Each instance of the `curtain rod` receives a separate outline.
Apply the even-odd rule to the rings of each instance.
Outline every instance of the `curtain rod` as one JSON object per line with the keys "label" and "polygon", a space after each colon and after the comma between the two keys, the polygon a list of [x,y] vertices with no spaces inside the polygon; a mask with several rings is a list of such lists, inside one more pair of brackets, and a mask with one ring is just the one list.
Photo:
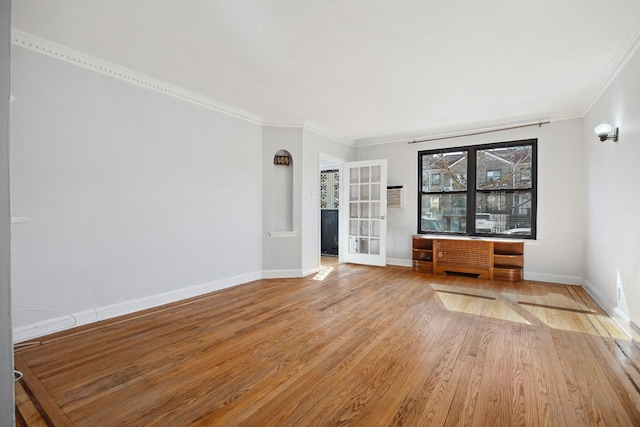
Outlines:
{"label": "curtain rod", "polygon": [[434,138],[409,141],[408,144],[412,144],[416,143],[427,142],[464,137],[484,134],[503,131],[536,126],[540,127],[543,125],[551,123],[550,121],[543,121],[545,122],[540,122],[528,124],[502,128],[483,131],[480,131],[463,134],[439,137]]}

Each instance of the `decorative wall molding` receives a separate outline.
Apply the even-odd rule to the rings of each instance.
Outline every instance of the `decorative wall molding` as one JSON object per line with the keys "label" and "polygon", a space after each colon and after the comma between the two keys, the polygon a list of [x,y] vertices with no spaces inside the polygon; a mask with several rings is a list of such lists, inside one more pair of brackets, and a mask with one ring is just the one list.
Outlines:
{"label": "decorative wall molding", "polygon": [[289,127],[295,127],[307,130],[336,141],[351,146],[353,142],[336,136],[330,131],[318,125],[308,121],[282,120],[267,120],[260,116],[226,104],[188,90],[103,60],[22,31],[13,28],[12,33],[12,41],[13,45],[57,59],[87,69],[151,90],[179,99],[183,101],[256,124],[264,126]]}
{"label": "decorative wall molding", "polygon": [[452,136],[463,133],[482,131],[543,121],[555,121],[582,118],[602,95],[640,46],[640,20],[638,20],[629,34],[614,56],[609,66],[593,89],[593,93],[581,110],[560,112],[547,114],[543,117],[539,116],[523,117],[506,121],[476,123],[467,126],[444,128],[419,134],[405,135],[398,135],[352,140],[338,136],[329,130],[309,121],[266,119],[258,115],[224,104],[212,99],[103,60],[91,56],[56,43],[16,29],[12,29],[13,45],[36,52],[140,86],[206,108],[263,126],[286,127],[294,127],[307,130],[349,146],[365,146],[395,143],[406,143],[416,140]]}
{"label": "decorative wall molding", "polygon": [[600,81],[594,88],[592,96],[585,105],[582,112],[581,117],[587,114],[588,112],[607,89],[620,72],[628,62],[640,46],[640,20],[639,18],[625,40],[614,55],[608,67],[602,75]]}
{"label": "decorative wall molding", "polygon": [[14,343],[21,342],[68,329],[74,327],[80,326],[115,317],[128,314],[171,303],[246,283],[262,279],[262,272],[254,272],[188,287],[168,292],[92,309],[72,314],[78,322],[74,325],[71,316],[64,315],[18,327],[13,328]]}
{"label": "decorative wall molding", "polygon": [[212,99],[126,68],[122,67],[110,62],[99,59],[67,47],[16,29],[12,30],[13,45],[33,51],[87,69],[148,89],[224,114],[248,121],[255,124],[262,124],[262,117],[222,103]]}
{"label": "decorative wall molding", "polygon": [[331,131],[307,120],[287,120],[265,119],[262,121],[263,126],[274,127],[284,127],[297,128],[310,131],[338,142],[346,145],[353,146],[353,141],[351,140],[334,135]]}

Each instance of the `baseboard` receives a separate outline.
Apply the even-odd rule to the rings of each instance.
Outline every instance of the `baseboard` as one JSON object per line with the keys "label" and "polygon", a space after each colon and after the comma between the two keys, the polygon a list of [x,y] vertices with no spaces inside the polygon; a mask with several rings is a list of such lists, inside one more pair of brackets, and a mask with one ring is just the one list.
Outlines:
{"label": "baseboard", "polygon": [[385,262],[389,265],[404,267],[411,267],[414,265],[413,264],[412,260],[400,259],[391,258],[387,258]]}
{"label": "baseboard", "polygon": [[[14,343],[26,341],[75,327],[155,307],[242,284],[261,279],[261,272],[255,272],[188,287],[177,290],[119,303],[95,308],[90,310],[64,315],[23,326],[13,328]],[[76,320],[75,325],[73,321],[74,316]]]}
{"label": "baseboard", "polygon": [[614,304],[610,301],[597,289],[587,280],[584,280],[583,287],[588,294],[598,305],[620,328],[634,344],[640,348],[640,328],[631,321],[629,317]]}
{"label": "baseboard", "polygon": [[525,269],[524,274],[524,279],[526,280],[537,281],[570,285],[582,285],[583,281],[584,280],[580,277],[571,276],[548,274],[531,272],[527,272]]}
{"label": "baseboard", "polygon": [[640,350],[640,327],[633,322],[633,321],[629,321],[629,325],[632,332],[632,341]]}
{"label": "baseboard", "polygon": [[596,288],[587,280],[585,278],[583,281],[583,287],[587,293],[606,314],[613,318],[615,315],[616,305],[610,301]]}
{"label": "baseboard", "polygon": [[304,277],[303,270],[290,269],[286,270],[282,269],[283,270],[264,270],[262,273],[262,277],[265,279],[291,278],[297,278]]}

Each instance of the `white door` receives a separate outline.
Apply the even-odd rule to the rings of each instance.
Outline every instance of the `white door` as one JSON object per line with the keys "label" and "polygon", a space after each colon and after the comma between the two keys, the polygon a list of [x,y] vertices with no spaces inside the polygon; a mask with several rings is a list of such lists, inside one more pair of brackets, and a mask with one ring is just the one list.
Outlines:
{"label": "white door", "polygon": [[386,265],[386,209],[387,163],[386,159],[379,160],[352,162],[343,164],[342,193],[340,206],[341,216],[341,241],[340,248],[341,260],[346,262],[382,266]]}

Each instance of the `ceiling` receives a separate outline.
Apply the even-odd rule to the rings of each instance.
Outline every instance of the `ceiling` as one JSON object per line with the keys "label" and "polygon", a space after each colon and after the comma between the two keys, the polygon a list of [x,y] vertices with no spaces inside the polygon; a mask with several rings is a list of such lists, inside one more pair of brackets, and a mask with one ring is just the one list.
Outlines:
{"label": "ceiling", "polygon": [[454,0],[191,0],[179,2],[170,0],[13,0],[13,24],[14,28],[263,117],[267,120],[309,121],[343,140],[357,145],[439,134],[452,131],[578,117],[584,114],[640,43],[640,0],[485,0],[481,2]]}

